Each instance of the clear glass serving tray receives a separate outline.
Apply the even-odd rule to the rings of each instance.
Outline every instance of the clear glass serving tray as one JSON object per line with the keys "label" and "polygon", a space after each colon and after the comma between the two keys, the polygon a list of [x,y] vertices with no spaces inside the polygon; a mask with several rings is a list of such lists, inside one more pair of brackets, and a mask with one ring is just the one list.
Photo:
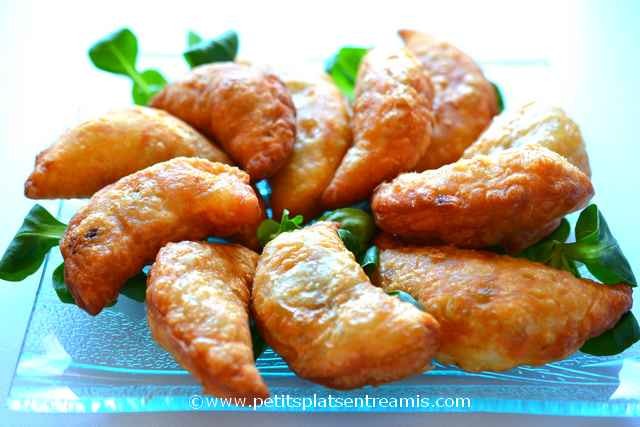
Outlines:
{"label": "clear glass serving tray", "polygon": [[[116,305],[93,317],[74,306],[61,303],[53,290],[51,274],[62,258],[56,249],[48,257],[8,399],[8,406],[13,410],[45,412],[128,412],[206,410],[254,411],[254,407],[241,407],[201,395],[201,386],[152,340],[146,321],[144,305],[122,296]],[[440,365],[421,375],[404,381],[346,392],[327,389],[296,377],[279,356],[269,349],[258,359],[257,364],[275,399],[267,405],[257,407],[257,411],[286,411],[499,412],[574,415],[640,416],[640,344],[620,355],[611,357],[595,357],[579,353],[568,359],[541,367],[524,367],[501,373],[485,372],[472,374],[450,367]],[[66,201],[61,206],[60,218],[67,221],[80,205]]]}
{"label": "clear glass serving tray", "polygon": [[[93,318],[74,306],[60,303],[53,289],[50,276],[62,258],[56,248],[48,257],[40,282],[39,289],[8,398],[8,407],[20,411],[77,413],[90,412],[214,411],[252,411],[257,408],[235,406],[232,402],[202,396],[199,384],[153,341],[147,326],[144,305],[122,296],[116,305]],[[436,364],[435,369],[401,382],[349,391],[331,390],[296,377],[278,355],[268,349],[258,360],[257,364],[275,399],[257,407],[258,411],[299,412],[305,411],[392,412],[479,412],[601,416],[640,416],[640,345],[636,345],[622,354],[611,357],[595,357],[579,353],[568,359],[540,367],[524,367],[501,373],[485,372],[472,374],[450,367]],[[526,63],[486,63],[484,68],[491,79],[498,82],[514,104],[536,97],[548,90],[548,64],[544,61],[533,61]],[[66,222],[82,202],[62,202],[58,216]]]}

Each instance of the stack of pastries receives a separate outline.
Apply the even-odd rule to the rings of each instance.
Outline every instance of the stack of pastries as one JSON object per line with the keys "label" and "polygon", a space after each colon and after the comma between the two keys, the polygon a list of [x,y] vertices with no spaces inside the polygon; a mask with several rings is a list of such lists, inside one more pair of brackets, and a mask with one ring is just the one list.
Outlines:
{"label": "stack of pastries", "polygon": [[[628,285],[603,286],[542,264],[482,250],[497,244],[513,255],[550,234],[566,214],[583,208],[594,194],[588,158],[578,127],[561,109],[533,103],[497,115],[498,107],[494,88],[471,58],[452,45],[415,31],[401,30],[405,47],[395,50],[370,49],[359,68],[353,104],[349,106],[328,76],[283,81],[272,72],[246,63],[217,63],[197,67],[182,80],[167,85],[147,106],[118,110],[78,125],[37,156],[35,168],[24,186],[29,198],[91,198],[72,219],[60,244],[65,263],[64,279],[78,306],[94,316],[115,299],[124,282],[151,261],[146,294],[148,321],[155,339],[203,384],[205,392],[218,396],[266,397],[270,392],[255,366],[249,319],[253,319],[266,342],[303,378],[340,390],[375,385],[416,375],[430,368],[433,359],[471,371],[509,369],[522,364],[540,365],[572,355],[588,339],[610,329],[631,306],[632,298]],[[265,205],[253,184],[266,178],[272,187],[271,208],[276,219],[286,210],[312,218],[330,209],[369,199],[379,234],[380,262],[370,279],[340,239],[336,222],[322,221],[277,236],[259,252],[255,230],[266,216]],[[393,290],[405,291],[423,305],[424,311],[386,293]],[[204,242],[210,235],[229,239],[229,244]]]}

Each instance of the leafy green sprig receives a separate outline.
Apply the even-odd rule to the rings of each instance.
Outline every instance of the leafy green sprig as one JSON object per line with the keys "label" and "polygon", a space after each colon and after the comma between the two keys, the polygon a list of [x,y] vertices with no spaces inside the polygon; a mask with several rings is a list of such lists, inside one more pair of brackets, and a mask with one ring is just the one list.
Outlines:
{"label": "leafy green sprig", "polygon": [[253,317],[250,317],[250,329],[252,340],[252,344],[254,360],[257,360],[262,353],[268,348],[268,346],[262,337],[257,326]]}
{"label": "leafy green sprig", "polygon": [[325,62],[325,70],[332,78],[335,84],[348,99],[352,101],[354,97],[354,91],[358,70],[362,59],[369,49],[368,48],[352,46],[346,46],[341,48],[329,59]]}
{"label": "leafy green sprig", "polygon": [[44,261],[46,255],[50,249],[58,245],[66,229],[66,225],[57,220],[44,208],[40,204],[35,204],[25,217],[21,226],[6,250],[0,261],[0,279],[11,281],[21,281],[37,271]]}
{"label": "leafy green sprig", "polygon": [[581,352],[597,356],[609,356],[619,354],[637,342],[640,338],[640,327],[636,319],[631,311],[629,311],[621,317],[621,318],[613,328],[596,337],[589,339],[580,349]]}
{"label": "leafy green sprig", "polygon": [[338,232],[346,247],[358,257],[367,251],[369,242],[371,241],[375,231],[375,224],[372,215],[361,209],[350,207],[346,207],[326,212],[320,216],[318,220],[335,222],[340,225]]}
{"label": "leafy green sprig", "polygon": [[371,245],[365,252],[359,256],[358,261],[367,275],[371,276],[374,272],[379,263],[379,248],[375,245]]}
{"label": "leafy green sprig", "polygon": [[292,218],[289,217],[289,212],[286,208],[282,214],[280,223],[272,219],[266,219],[260,224],[257,230],[257,234],[258,240],[261,246],[265,246],[268,242],[272,240],[282,233],[299,229],[301,229],[304,221],[303,215],[297,215]]}
{"label": "leafy green sprig", "polygon": [[203,39],[199,34],[191,30],[187,32],[187,47],[190,48],[198,44],[203,41]]}
{"label": "leafy green sprig", "polygon": [[317,220],[330,221],[335,222],[339,224],[338,234],[347,248],[352,252],[365,272],[369,276],[374,272],[379,261],[379,250],[376,245],[369,246],[375,232],[375,224],[371,213],[359,207],[348,207],[326,212]]}
{"label": "leafy green sprig", "polygon": [[[141,271],[125,282],[119,293],[137,302],[144,302],[145,300],[147,274],[143,271]],[[60,301],[66,304],[76,304],[74,299],[64,281],[64,263],[60,263],[52,273],[52,283],[55,291]],[[108,307],[113,306],[117,301],[117,299],[106,305]]]}
{"label": "leafy green sprig", "polygon": [[103,38],[94,44],[89,50],[89,57],[96,67],[104,71],[129,77],[132,82],[132,96],[135,103],[139,105],[147,105],[153,96],[159,92],[168,83],[159,71],[152,69],[141,71],[137,70],[138,42],[134,33],[129,28],[123,28]]}
{"label": "leafy green sprig", "polygon": [[577,265],[584,265],[591,274],[604,284],[615,284],[622,283],[635,287],[637,282],[628,261],[610,230],[604,217],[594,203],[583,210],[580,214],[575,227],[575,242],[567,242],[571,232],[571,228],[567,220],[563,219],[560,225],[545,239],[524,250],[519,256],[571,272],[577,277],[581,277]]}
{"label": "leafy green sprig", "polygon": [[[579,266],[584,265],[589,272],[604,285],[623,284],[634,287],[638,284],[627,260],[608,226],[604,217],[594,203],[583,210],[580,214],[575,226],[575,242],[567,242],[571,232],[570,224],[566,219],[546,238],[523,251],[518,256],[570,272],[577,277],[581,277]],[[612,355],[621,353],[640,339],[640,328],[636,319],[632,313],[628,311],[613,328],[600,335],[589,340],[582,346],[581,351],[593,355]]]}
{"label": "leafy green sprig", "polygon": [[505,103],[502,94],[501,90],[497,84],[493,82],[491,82],[496,98],[498,110],[498,114],[502,113],[504,111],[505,107]]}
{"label": "leafy green sprig", "polygon": [[199,65],[216,62],[234,61],[236,57],[239,47],[239,40],[238,35],[235,31],[229,30],[212,39],[205,40],[197,34],[191,31],[188,34],[188,49],[182,54],[188,64],[193,68]]}
{"label": "leafy green sprig", "polygon": [[[97,41],[89,50],[89,56],[93,64],[99,69],[112,73],[129,77],[132,82],[132,98],[137,105],[147,105],[153,97],[165,87],[168,81],[157,69],[138,70],[137,66],[138,52],[138,40],[134,33],[128,28],[123,28]],[[191,68],[207,63],[225,61],[233,61],[237,54],[239,43],[238,36],[235,31],[227,31],[217,37],[205,40],[193,31],[188,33],[188,47],[182,55]]]}

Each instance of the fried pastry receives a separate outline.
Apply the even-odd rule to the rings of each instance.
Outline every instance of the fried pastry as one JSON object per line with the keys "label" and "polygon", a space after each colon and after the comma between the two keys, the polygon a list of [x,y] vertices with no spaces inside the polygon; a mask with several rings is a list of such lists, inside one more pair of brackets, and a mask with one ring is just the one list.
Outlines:
{"label": "fried pastry", "polygon": [[311,218],[322,212],[321,199],[322,194],[332,178],[351,142],[351,131],[347,107],[343,98],[336,86],[325,76],[308,81],[296,80],[289,80],[287,84],[297,111],[297,125],[296,140],[290,161],[269,181],[272,189],[271,202],[274,216],[279,219],[284,209],[288,209],[292,215],[301,214],[306,218]]}
{"label": "fried pastry", "polygon": [[479,155],[469,159],[463,159],[435,170],[403,174],[391,182],[381,185],[373,196],[372,208],[377,225],[386,232],[411,240],[427,243],[439,242],[448,243],[461,247],[473,248],[500,245],[511,252],[517,252],[534,243],[552,231],[562,217],[585,206],[594,193],[589,177],[558,154],[538,145],[507,150],[493,156]]}
{"label": "fried pastry", "polygon": [[231,162],[226,154],[184,122],[160,110],[138,106],[133,106],[123,109],[112,111],[74,127],[63,135],[52,145],[37,156],[34,169],[25,184],[25,195],[33,199],[90,197],[93,193],[127,175],[154,164],[180,156],[205,158],[212,161],[227,163]]}
{"label": "fried pastry", "polygon": [[406,48],[390,53],[383,50],[372,49],[363,59],[357,77],[353,118],[354,144],[347,152],[333,178],[323,195],[323,204],[329,208],[341,207],[368,198],[377,185],[413,168],[419,159],[428,149],[430,142],[433,116],[432,111],[433,88],[427,74],[414,56]]}
{"label": "fried pastry", "polygon": [[495,118],[491,124],[474,143],[465,150],[462,158],[470,158],[478,154],[495,154],[510,148],[524,146],[530,144],[539,144],[563,156],[587,175],[591,174],[588,158],[580,130],[575,122],[570,119],[562,109],[535,102],[530,102],[515,110],[507,110]]}
{"label": "fried pastry", "polygon": [[428,368],[439,343],[438,323],[429,315],[373,286],[351,252],[347,250],[338,236],[336,223],[318,222],[301,230],[281,234],[266,245],[259,260],[253,288],[252,301],[256,322],[267,343],[278,352],[299,376],[327,386],[339,389],[352,389],[369,384],[375,385],[418,374]]}
{"label": "fried pastry", "polygon": [[451,44],[433,38],[425,34],[411,30],[400,30],[399,33],[406,46],[419,60],[430,76],[434,87],[433,109],[434,113],[434,122],[429,149],[425,151],[415,167],[417,171],[437,168],[445,164],[451,163],[459,159],[463,152],[487,127],[498,111],[497,101],[494,89],[491,84],[484,76],[479,66],[467,55]]}
{"label": "fried pastry", "polygon": [[146,295],[148,324],[156,341],[174,356],[179,363],[188,370],[203,384],[205,393],[221,397],[267,398],[268,390],[255,366],[249,322],[249,309],[250,291],[258,256],[255,252],[238,245],[213,244],[184,241],[179,243],[169,243],[159,251],[148,277]]}
{"label": "fried pastry", "polygon": [[151,106],[165,110],[184,120],[218,142],[232,159],[256,181],[273,175],[282,167],[290,156],[295,139],[295,109],[286,87],[275,75],[250,65],[226,62],[203,65],[195,68],[186,78],[168,85],[152,99]]}
{"label": "fried pastry", "polygon": [[176,158],[150,167],[127,176],[97,192],[83,208],[72,218],[59,245],[65,262],[64,279],[78,306],[95,316],[107,304],[115,299],[124,282],[139,271],[146,263],[152,261],[161,247],[170,241],[195,240],[211,236],[225,237],[238,232],[247,225],[255,223],[262,212],[256,195],[249,183],[249,176],[235,167],[194,158]]}
{"label": "fried pastry", "polygon": [[386,290],[400,290],[408,293],[421,303],[427,312],[436,318],[441,327],[441,344],[435,359],[446,364],[455,364],[467,371],[506,370],[521,365],[540,365],[565,358],[578,350],[588,338],[597,336],[614,326],[621,316],[632,307],[631,287],[623,285],[610,286],[576,278],[569,273],[526,260],[480,251],[459,249],[452,247],[401,247],[387,242],[377,242],[381,247],[379,266],[372,279],[374,283]]}

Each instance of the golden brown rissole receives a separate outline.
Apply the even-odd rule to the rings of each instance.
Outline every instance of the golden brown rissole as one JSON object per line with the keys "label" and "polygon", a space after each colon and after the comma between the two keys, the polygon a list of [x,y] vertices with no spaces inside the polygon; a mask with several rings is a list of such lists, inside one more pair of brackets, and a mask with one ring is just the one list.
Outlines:
{"label": "golden brown rissole", "polygon": [[250,65],[226,62],[203,65],[195,68],[184,78],[168,85],[151,100],[151,106],[165,110],[187,122],[218,142],[237,164],[248,173],[254,181],[272,176],[284,165],[291,153],[296,134],[295,109],[286,87],[277,76]]}
{"label": "golden brown rissole", "polygon": [[215,162],[232,163],[227,155],[203,136],[181,120],[161,110],[138,106],[112,111],[91,120],[84,122],[69,130],[52,145],[37,156],[34,169],[25,184],[25,196],[34,199],[72,198],[89,197],[103,187],[125,176],[156,163],[183,156],[204,158]]}
{"label": "golden brown rissole", "polygon": [[500,245],[512,252],[517,252],[549,234],[562,217],[585,206],[594,193],[589,177],[559,155],[539,145],[532,145],[526,147],[507,150],[492,156],[479,155],[469,159],[463,159],[435,170],[401,175],[394,180],[378,187],[372,199],[372,208],[377,225],[386,232],[417,242],[428,243],[441,242],[469,248],[477,248]]}
{"label": "golden brown rissole", "polygon": [[561,155],[587,175],[591,174],[588,157],[581,133],[576,123],[568,117],[562,109],[536,102],[531,102],[512,110],[507,110],[495,118],[491,124],[480,136],[477,140],[466,149],[462,157],[469,158],[479,154],[495,154],[511,148],[525,146],[529,144],[537,144],[549,149]]}
{"label": "golden brown rissole", "polygon": [[265,398],[270,394],[255,366],[249,322],[249,304],[251,287],[258,256],[255,252],[238,245],[214,244],[199,242],[184,241],[177,243],[169,243],[160,250],[150,271],[147,283],[146,299],[148,324],[156,341],[173,355],[180,364],[188,370],[203,384],[205,393],[221,397],[247,397],[245,404],[253,404],[252,398]]}
{"label": "golden brown rissole", "polygon": [[325,208],[341,207],[368,198],[378,184],[414,167],[419,158],[429,149],[433,117],[432,110],[433,89],[429,78],[416,58],[406,48],[391,52],[373,48],[363,59],[359,69],[356,85],[352,126],[354,135],[354,144],[348,150],[322,198]]}
{"label": "golden brown rissole", "polygon": [[297,134],[292,156],[287,164],[269,181],[272,189],[271,204],[275,218],[280,218],[284,209],[288,209],[292,215],[301,214],[306,218],[313,218],[322,211],[321,197],[332,178],[351,142],[351,131],[346,103],[336,86],[325,76],[319,76],[314,79],[302,80],[288,80],[287,84],[297,110]]}
{"label": "golden brown rissole", "polygon": [[441,325],[441,344],[435,359],[446,364],[455,364],[468,371],[505,370],[521,365],[540,365],[565,358],[578,350],[587,339],[599,335],[616,324],[620,317],[630,309],[632,304],[631,287],[624,285],[604,285],[583,279],[578,279],[569,273],[526,260],[480,251],[459,249],[452,247],[405,247],[378,240],[381,249],[379,267],[372,280],[377,285],[386,290],[402,290],[416,298]]}
{"label": "golden brown rissole", "polygon": [[95,315],[107,304],[115,299],[124,282],[139,271],[148,262],[152,261],[161,247],[170,241],[195,240],[211,236],[228,236],[257,221],[262,213],[256,194],[249,184],[249,176],[237,168],[196,158],[176,158],[150,167],[123,178],[97,192],[83,208],[72,218],[59,245],[65,262],[64,279],[78,306]]}
{"label": "golden brown rissole", "polygon": [[459,159],[463,152],[487,127],[498,110],[496,96],[492,85],[484,76],[479,66],[467,55],[451,44],[413,30],[400,30],[399,33],[406,46],[419,60],[430,77],[433,84],[434,92],[433,104],[434,120],[430,145],[415,166],[415,170],[420,171],[437,168],[445,164],[451,163]]}
{"label": "golden brown rissole", "polygon": [[438,324],[431,316],[373,286],[351,252],[346,249],[337,233],[337,223],[319,222],[300,230],[281,234],[266,245],[259,260],[253,288],[252,301],[256,322],[267,343],[284,358],[294,372],[304,378],[336,389],[348,389],[379,384],[418,374],[428,368],[439,343]]}

